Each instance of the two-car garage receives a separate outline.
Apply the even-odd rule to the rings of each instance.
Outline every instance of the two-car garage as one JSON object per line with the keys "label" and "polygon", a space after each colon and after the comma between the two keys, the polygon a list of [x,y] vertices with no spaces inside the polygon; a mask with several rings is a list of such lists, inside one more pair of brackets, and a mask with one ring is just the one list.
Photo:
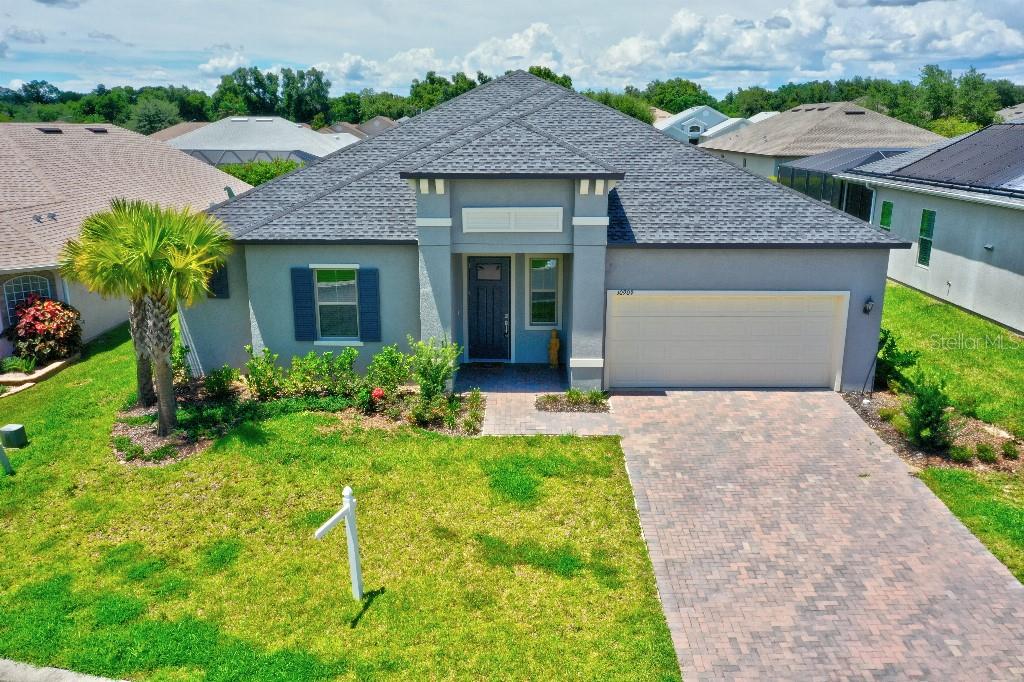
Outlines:
{"label": "two-car garage", "polygon": [[612,388],[675,387],[721,387],[824,388],[840,390],[850,293],[842,291],[677,291],[624,289],[608,291],[605,349],[605,386]]}

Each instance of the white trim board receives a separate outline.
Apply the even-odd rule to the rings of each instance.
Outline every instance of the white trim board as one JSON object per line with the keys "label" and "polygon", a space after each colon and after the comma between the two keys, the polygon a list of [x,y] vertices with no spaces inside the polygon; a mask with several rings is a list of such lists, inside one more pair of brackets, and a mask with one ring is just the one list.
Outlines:
{"label": "white trim board", "polygon": [[551,207],[463,207],[462,212],[462,233],[555,233],[563,231],[563,210],[561,206]]}

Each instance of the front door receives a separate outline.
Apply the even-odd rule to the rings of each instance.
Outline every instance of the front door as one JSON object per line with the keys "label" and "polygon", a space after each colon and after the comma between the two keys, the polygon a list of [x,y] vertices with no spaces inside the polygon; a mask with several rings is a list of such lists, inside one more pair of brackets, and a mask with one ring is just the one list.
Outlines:
{"label": "front door", "polygon": [[510,300],[511,286],[511,257],[468,257],[467,289],[468,351],[470,359],[483,360],[506,360],[510,358],[511,312]]}

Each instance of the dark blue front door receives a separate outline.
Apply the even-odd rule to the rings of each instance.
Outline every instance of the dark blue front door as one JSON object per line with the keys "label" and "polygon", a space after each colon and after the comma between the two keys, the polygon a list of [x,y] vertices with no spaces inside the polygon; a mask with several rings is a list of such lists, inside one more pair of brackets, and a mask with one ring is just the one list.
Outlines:
{"label": "dark blue front door", "polygon": [[470,359],[501,360],[510,358],[510,323],[511,262],[509,257],[475,257],[468,257],[467,290],[468,350]]}

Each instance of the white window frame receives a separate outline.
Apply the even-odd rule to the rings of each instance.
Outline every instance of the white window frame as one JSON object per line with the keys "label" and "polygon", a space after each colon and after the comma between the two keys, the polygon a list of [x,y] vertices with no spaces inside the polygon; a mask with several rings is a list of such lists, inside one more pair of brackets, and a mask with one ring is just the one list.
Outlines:
{"label": "white window frame", "polygon": [[[363,345],[360,339],[361,329],[361,321],[359,315],[359,303],[358,264],[312,264],[308,267],[313,271],[314,302],[316,326],[316,338],[313,345]],[[353,270],[355,274],[356,299],[354,304],[356,311],[356,337],[341,337],[323,336],[321,332],[319,290],[316,274],[318,270]],[[346,303],[324,302],[323,305],[354,305]]]}
{"label": "white window frame", "polygon": [[14,294],[26,294],[24,287],[16,292],[8,287],[13,287],[14,283],[24,279],[33,278],[42,280],[46,284],[46,289],[45,293],[39,292],[33,289],[27,293],[37,293],[46,298],[53,298],[53,286],[48,278],[43,274],[35,272],[29,272],[16,275],[5,280],[2,287],[4,307],[3,312],[6,317],[8,325],[14,323],[15,319],[14,311],[18,304],[24,301],[28,295],[23,295],[19,301],[12,303],[9,297]]}
{"label": "white window frame", "polygon": [[[544,330],[561,329],[562,317],[562,299],[564,287],[564,262],[562,254],[524,254],[525,260],[525,323],[524,328],[528,330]],[[555,297],[556,305],[555,324],[532,324],[532,268],[530,263],[532,259],[556,260],[557,264]]]}
{"label": "white window frame", "polygon": [[[462,232],[467,233],[557,233],[563,231],[563,208],[558,206],[534,207],[463,207],[462,212]],[[536,224],[525,226],[519,224],[521,218],[524,223],[529,218],[543,217],[550,215],[551,219],[548,225],[538,227]]]}

